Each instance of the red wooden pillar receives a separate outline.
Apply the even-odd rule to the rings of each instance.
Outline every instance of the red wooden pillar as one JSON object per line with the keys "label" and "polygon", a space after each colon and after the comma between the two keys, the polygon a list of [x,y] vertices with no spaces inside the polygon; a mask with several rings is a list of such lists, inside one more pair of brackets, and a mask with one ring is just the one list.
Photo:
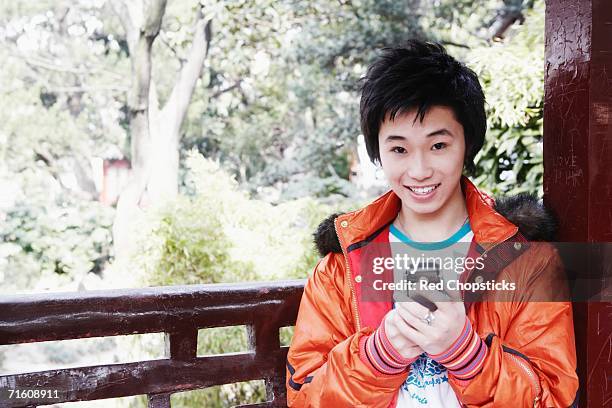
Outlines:
{"label": "red wooden pillar", "polygon": [[[544,131],[544,191],[546,204],[553,208],[560,219],[560,242],[612,242],[612,0],[546,0],[546,37]],[[612,407],[612,303],[591,301],[575,304],[574,309],[581,398],[581,407]],[[610,267],[598,257],[591,259],[590,265],[581,272],[581,276],[592,275],[596,293],[605,289],[604,271]]]}

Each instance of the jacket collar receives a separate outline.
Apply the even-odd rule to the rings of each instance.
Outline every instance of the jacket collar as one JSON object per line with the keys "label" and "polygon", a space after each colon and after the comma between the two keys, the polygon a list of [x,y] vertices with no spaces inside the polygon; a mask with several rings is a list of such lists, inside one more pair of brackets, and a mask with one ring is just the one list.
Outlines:
{"label": "jacket collar", "polygon": [[[335,228],[342,249],[346,252],[348,247],[368,239],[394,220],[401,207],[401,200],[393,191],[389,191],[367,206],[359,210],[340,215],[335,220]],[[518,231],[518,227],[509,221],[494,209],[494,202],[489,196],[482,192],[466,177],[462,175],[461,182],[462,190],[464,195],[471,227],[474,234],[474,240],[485,249],[489,248],[514,236]]]}

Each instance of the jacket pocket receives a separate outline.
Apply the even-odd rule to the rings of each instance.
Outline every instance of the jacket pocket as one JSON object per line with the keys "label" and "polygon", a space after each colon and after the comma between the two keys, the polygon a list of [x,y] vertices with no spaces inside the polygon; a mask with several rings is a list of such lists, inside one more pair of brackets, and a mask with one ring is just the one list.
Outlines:
{"label": "jacket pocket", "polygon": [[[504,353],[507,353],[511,361],[519,367],[526,375],[529,379],[534,397],[532,407],[535,408],[539,406],[542,390],[538,376],[533,368],[529,358],[525,355],[516,350],[502,344],[502,349]],[[493,337],[497,335],[490,333],[485,340],[488,347],[490,347]]]}

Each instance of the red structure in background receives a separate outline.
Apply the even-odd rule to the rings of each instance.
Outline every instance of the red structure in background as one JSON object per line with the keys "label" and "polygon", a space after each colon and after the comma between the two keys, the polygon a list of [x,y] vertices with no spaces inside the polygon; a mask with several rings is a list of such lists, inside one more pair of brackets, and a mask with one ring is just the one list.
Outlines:
{"label": "red structure in background", "polygon": [[114,205],[117,201],[122,189],[126,184],[128,180],[130,172],[130,162],[126,159],[104,159],[103,166],[102,184],[100,191],[99,201],[107,205]]}
{"label": "red structure in background", "polygon": [[[560,242],[612,242],[612,2],[608,0],[546,0],[546,38],[544,128],[544,198],[547,205],[555,211],[560,221]],[[580,382],[580,407],[612,407],[612,303],[606,302],[611,292],[606,277],[610,268],[610,254],[590,253],[588,262],[579,272],[579,277],[590,283],[589,293],[598,294],[587,303],[575,303],[574,310]]]}

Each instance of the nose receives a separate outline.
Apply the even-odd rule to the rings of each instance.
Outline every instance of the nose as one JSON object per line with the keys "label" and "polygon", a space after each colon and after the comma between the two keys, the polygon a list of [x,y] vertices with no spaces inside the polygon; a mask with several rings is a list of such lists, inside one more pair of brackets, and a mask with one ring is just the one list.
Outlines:
{"label": "nose", "polygon": [[415,181],[423,181],[429,179],[433,174],[433,169],[428,160],[421,153],[417,153],[412,156],[408,162],[407,174],[409,178]]}

